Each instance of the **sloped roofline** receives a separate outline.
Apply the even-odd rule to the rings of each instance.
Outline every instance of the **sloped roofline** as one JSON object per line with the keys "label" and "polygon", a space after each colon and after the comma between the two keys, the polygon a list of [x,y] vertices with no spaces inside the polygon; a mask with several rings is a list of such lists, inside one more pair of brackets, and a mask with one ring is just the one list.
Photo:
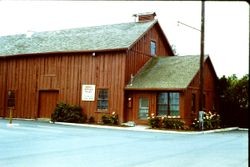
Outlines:
{"label": "sloped roofline", "polygon": [[106,48],[108,49],[103,48],[99,49],[81,50],[72,50],[54,51],[45,51],[41,52],[25,53],[11,54],[1,55],[0,58],[10,57],[23,56],[41,55],[47,54],[51,54],[68,53],[85,53],[102,52],[120,51],[125,51],[130,49],[146,34],[152,27],[156,25],[159,27],[161,35],[165,41],[165,43],[164,41],[165,46],[169,47],[170,52],[171,50],[171,55],[174,55],[173,51],[160,25],[159,24],[157,19],[155,20],[153,20],[152,24],[148,27],[147,28],[142,34],[133,41],[133,43],[128,46],[113,48]]}
{"label": "sloped roofline", "polygon": [[211,64],[212,70],[216,78],[216,80],[220,80],[219,79],[216,72],[212,62],[209,55],[208,56],[207,61],[209,61],[210,66]]}
{"label": "sloped roofline", "polygon": [[[216,73],[215,69],[212,63],[209,55],[205,55],[204,60],[204,64],[208,61],[211,67],[213,73],[215,77],[215,80],[218,81],[218,77]],[[191,80],[187,87],[188,88],[191,84],[195,78],[200,72],[200,69],[198,69],[198,70]]]}
{"label": "sloped roofline", "polygon": [[[198,66],[199,55],[197,55],[193,58],[197,59],[194,61],[197,61],[197,66],[195,67],[193,73],[192,71],[187,79],[186,77],[186,81],[185,85],[181,86],[177,84],[177,85],[173,87],[171,85],[170,87],[166,85],[167,86],[160,87],[162,86],[155,86],[151,87],[145,86],[147,87],[141,86],[139,86],[137,82],[137,86],[133,86],[129,84],[123,89],[128,90],[139,90],[137,91],[144,90],[153,90],[158,91],[162,90],[173,91],[182,91],[187,89],[191,86],[190,85],[194,79],[195,78],[196,78],[199,73],[199,64]],[[213,66],[210,58],[209,55],[206,55],[203,64],[208,63],[209,68],[211,71],[211,72],[215,79],[215,81],[219,79],[218,78],[216,74],[215,70]],[[149,59],[151,60],[143,67],[145,70],[145,66],[148,65],[149,62],[153,61],[153,59]],[[139,72],[138,74],[133,78],[136,78],[136,76],[139,76]],[[160,69],[158,65],[158,70]],[[144,80],[140,81],[141,82]],[[181,55],[180,57],[182,57]],[[184,57],[186,57],[185,55]]]}
{"label": "sloped roofline", "polygon": [[150,26],[148,28],[139,38],[136,38],[138,39],[134,41],[134,43],[129,46],[128,49],[129,50],[144,36],[153,26],[158,25],[160,30],[160,32],[163,37],[163,38],[166,42],[171,52],[171,55],[169,56],[175,56],[174,51],[173,53],[172,47],[171,47],[169,42],[160,25],[158,19],[155,19],[153,24]]}
{"label": "sloped roofline", "polygon": [[94,53],[107,52],[118,51],[116,52],[121,51],[126,51],[127,49],[127,47],[123,48],[119,48],[109,49],[89,50],[75,50],[69,51],[71,50],[65,51],[58,51],[46,52],[30,53],[18,54],[12,55],[8,55],[0,56],[0,59],[3,58],[13,57],[26,56],[44,55],[53,54],[68,53]]}
{"label": "sloped roofline", "polygon": [[[154,22],[152,22],[146,26],[138,35],[134,34],[135,36],[131,38],[130,38],[124,43],[120,45],[113,45],[115,44],[114,42],[111,46],[97,47],[80,47],[76,49],[70,47],[66,49],[65,48],[59,49],[44,49],[36,51],[33,50],[31,51],[12,52],[12,51],[8,53],[8,50],[5,54],[4,52],[0,54],[0,58],[18,56],[29,56],[41,54],[42,55],[46,54],[65,53],[80,53],[103,52],[118,51],[122,51],[122,50],[126,51],[131,44],[133,42],[145,31],[147,30],[148,26],[149,26]],[[129,26],[135,23],[136,22],[131,22],[129,23],[110,24],[99,26],[94,26],[78,28],[62,29],[63,30],[48,31],[36,32],[40,35],[43,33],[58,33],[58,31],[61,35],[65,31],[69,31],[69,34],[71,30],[74,31],[78,31],[85,28],[85,32],[87,28],[99,28],[99,32],[101,27],[105,26],[106,28],[110,26],[116,28],[118,25],[118,30],[121,25],[129,25]],[[11,35],[3,36],[3,43],[5,39],[6,36],[7,38],[7,44],[10,44],[11,42],[9,38],[12,37],[23,40],[23,38],[27,38],[27,35],[23,34],[14,34],[16,35]],[[114,35],[113,38],[119,38],[120,40],[119,34],[118,36]],[[39,35],[35,42],[39,42],[39,37],[41,39]],[[32,41],[29,41],[27,46],[29,46]],[[54,34],[54,38],[55,36],[57,34]],[[102,43],[105,40],[101,41]],[[44,44],[48,44],[48,42],[46,43]],[[68,47],[67,45],[64,47]],[[100,41],[96,41],[99,42],[100,44]],[[60,45],[56,46],[57,47]]]}

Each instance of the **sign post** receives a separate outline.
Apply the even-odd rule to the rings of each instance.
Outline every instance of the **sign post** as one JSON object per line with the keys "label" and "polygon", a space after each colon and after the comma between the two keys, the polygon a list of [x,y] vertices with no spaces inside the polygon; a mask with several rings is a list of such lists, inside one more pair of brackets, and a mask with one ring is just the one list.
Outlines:
{"label": "sign post", "polygon": [[9,108],[9,124],[12,124],[12,118],[13,108],[11,108],[13,107]]}
{"label": "sign post", "polygon": [[15,107],[15,91],[11,90],[9,90],[8,93],[8,97],[7,106],[9,110],[9,124],[12,124],[13,110]]}

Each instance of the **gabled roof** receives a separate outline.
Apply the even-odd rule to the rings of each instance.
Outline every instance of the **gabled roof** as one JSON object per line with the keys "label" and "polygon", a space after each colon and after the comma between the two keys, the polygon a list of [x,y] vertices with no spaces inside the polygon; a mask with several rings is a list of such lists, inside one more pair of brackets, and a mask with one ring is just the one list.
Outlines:
{"label": "gabled roof", "polygon": [[[200,60],[200,56],[173,56],[169,57],[153,57],[141,70],[133,79],[131,83],[127,85],[125,89],[130,90],[153,90],[158,89],[179,90],[186,89],[189,85],[199,70]],[[209,56],[205,56],[204,61],[206,61]]]}
{"label": "gabled roof", "polygon": [[135,22],[118,24],[89,27],[79,28],[64,30],[55,31],[39,32],[34,32],[31,36],[24,34],[15,35],[9,36],[4,36],[0,37],[0,56],[7,56],[25,54],[43,53],[64,52],[91,51],[115,50],[118,49],[127,49],[157,22],[157,20],[146,22]]}

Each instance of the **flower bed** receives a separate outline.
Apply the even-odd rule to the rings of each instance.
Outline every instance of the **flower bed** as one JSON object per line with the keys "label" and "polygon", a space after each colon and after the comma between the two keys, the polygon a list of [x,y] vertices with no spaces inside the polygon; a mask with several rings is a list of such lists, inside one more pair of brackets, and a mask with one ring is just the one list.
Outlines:
{"label": "flower bed", "polygon": [[150,117],[148,117],[148,126],[149,124],[150,128],[155,129],[182,130],[206,130],[216,129],[220,128],[220,122],[221,124],[220,115],[216,113],[213,113],[209,111],[210,112],[205,112],[203,119],[203,129],[201,127],[201,123],[196,117],[193,121],[191,126],[189,127],[186,126],[184,121],[179,118],[181,117],[177,116],[156,116],[153,114],[152,113]]}
{"label": "flower bed", "polygon": [[[217,129],[220,128],[220,122],[221,124],[220,115],[216,113],[212,113],[210,110],[209,112],[205,112],[204,116],[203,117],[203,130]],[[192,125],[192,129],[196,130],[200,130],[201,128],[201,123],[196,117],[193,121]]]}
{"label": "flower bed", "polygon": [[119,121],[118,119],[118,115],[114,112],[110,115],[106,114],[102,115],[101,119],[103,124],[106,125],[118,125]]}
{"label": "flower bed", "polygon": [[168,129],[183,130],[184,128],[185,122],[181,120],[180,119],[179,117],[175,116],[156,116],[153,114],[152,113],[150,117],[148,117],[148,123],[151,128],[164,129]]}

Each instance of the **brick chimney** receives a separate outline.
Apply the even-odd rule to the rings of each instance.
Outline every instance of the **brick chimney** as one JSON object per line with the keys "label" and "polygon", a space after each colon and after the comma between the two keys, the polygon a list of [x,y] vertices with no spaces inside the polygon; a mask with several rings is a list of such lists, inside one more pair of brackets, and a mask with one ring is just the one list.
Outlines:
{"label": "brick chimney", "polygon": [[133,16],[138,17],[138,22],[145,22],[154,20],[154,19],[156,15],[156,13],[154,12],[145,12],[147,13],[142,13],[136,14]]}

